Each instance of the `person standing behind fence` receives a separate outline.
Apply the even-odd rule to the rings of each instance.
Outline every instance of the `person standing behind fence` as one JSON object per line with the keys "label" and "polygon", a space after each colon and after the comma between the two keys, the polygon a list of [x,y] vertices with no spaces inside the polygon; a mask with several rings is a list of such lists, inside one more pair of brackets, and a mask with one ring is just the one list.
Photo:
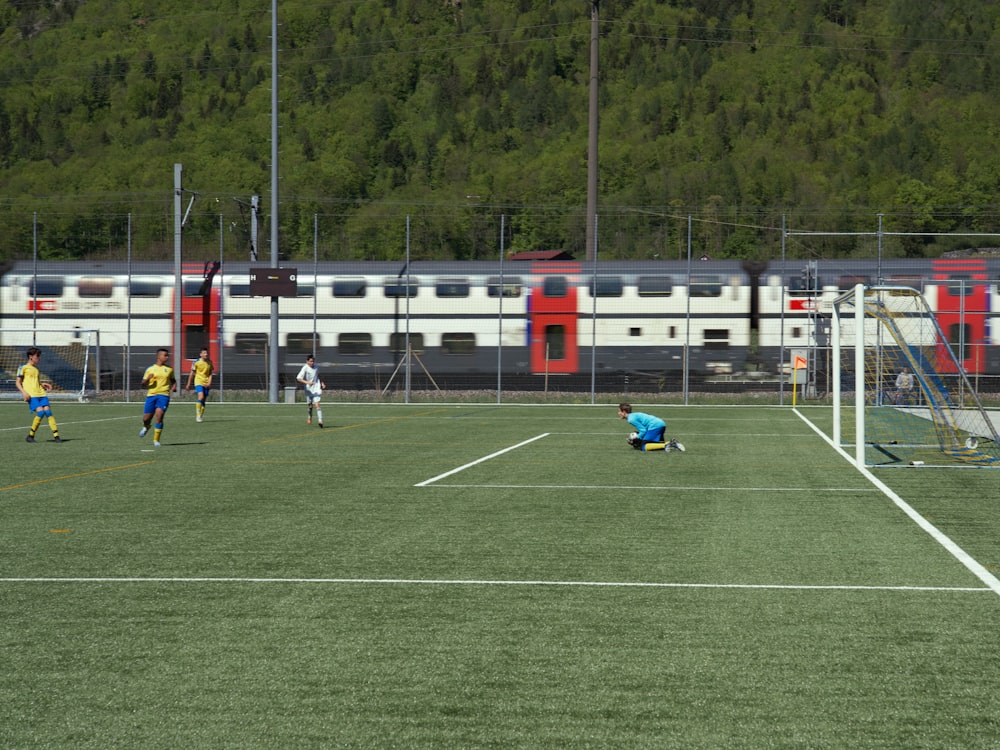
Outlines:
{"label": "person standing behind fence", "polygon": [[203,347],[200,351],[199,356],[193,363],[185,389],[190,391],[193,381],[196,392],[196,422],[202,422],[208,397],[213,380],[214,368],[213,364],[209,358],[209,350]]}
{"label": "person standing behind fence", "polygon": [[61,443],[57,423],[51,411],[47,394],[53,387],[51,383],[41,381],[38,366],[42,351],[36,347],[31,347],[26,351],[27,362],[19,367],[16,377],[16,386],[29,406],[30,410],[34,416],[25,442],[35,443],[35,434],[43,419],[47,419],[48,424],[53,435],[54,442]]}
{"label": "person standing behind fence", "polygon": [[314,406],[316,411],[318,427],[323,428],[323,417],[320,402],[324,385],[319,377],[318,370],[315,366],[315,357],[310,354],[297,376],[297,382],[303,385],[307,408],[307,425],[311,424]]}
{"label": "person standing behind fence", "polygon": [[908,367],[904,366],[899,373],[895,381],[896,391],[896,405],[900,406],[905,404],[909,405],[913,393],[914,383],[913,376]]}
{"label": "person standing behind fence", "polygon": [[151,422],[155,417],[154,434],[154,447],[160,447],[160,440],[164,424],[164,415],[169,406],[171,392],[177,389],[176,381],[173,368],[167,364],[169,357],[169,350],[161,347],[157,352],[156,363],[147,368],[140,383],[140,387],[148,387],[147,397],[145,402],[143,418],[143,426],[139,434],[140,439],[148,433]]}

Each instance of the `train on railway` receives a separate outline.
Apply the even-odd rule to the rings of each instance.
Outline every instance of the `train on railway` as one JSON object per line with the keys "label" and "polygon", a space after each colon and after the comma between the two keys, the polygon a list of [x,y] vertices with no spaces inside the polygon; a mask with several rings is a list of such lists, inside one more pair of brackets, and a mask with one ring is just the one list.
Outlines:
{"label": "train on railway", "polygon": [[[881,283],[916,288],[924,294],[967,372],[1000,376],[1000,257],[920,259],[789,260],[766,263],[730,261],[615,261],[323,262],[283,262],[282,279],[292,284],[278,297],[263,295],[253,282],[266,268],[244,262],[182,264],[179,284],[175,264],[154,262],[17,262],[4,267],[0,283],[0,346],[15,346],[11,332],[37,331],[40,345],[71,347],[76,330],[99,330],[102,370],[114,372],[140,355],[134,370],[141,372],[151,352],[162,345],[171,348],[182,373],[205,345],[230,386],[260,387],[266,374],[269,347],[277,345],[283,377],[291,377],[308,353],[315,352],[329,387],[370,388],[386,382],[407,355],[419,362],[419,370],[444,383],[505,376],[547,377],[636,376],[659,377],[684,372],[707,376],[751,370],[776,373],[787,367],[789,352],[826,346],[832,299],[855,285]],[[277,308],[278,338],[272,342],[272,312]]]}

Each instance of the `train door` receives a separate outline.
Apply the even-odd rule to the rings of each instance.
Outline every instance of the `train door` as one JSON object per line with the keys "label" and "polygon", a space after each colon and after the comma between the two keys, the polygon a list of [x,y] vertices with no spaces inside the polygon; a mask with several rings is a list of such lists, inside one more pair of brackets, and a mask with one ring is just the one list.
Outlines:
{"label": "train door", "polygon": [[190,362],[197,359],[201,348],[208,347],[210,360],[219,363],[219,323],[221,311],[221,284],[214,281],[220,267],[219,262],[211,262],[201,266],[186,263],[182,268],[183,290],[181,309],[182,318],[180,327],[182,339],[180,347],[175,347],[183,356],[183,363],[175,356],[175,366],[179,376],[186,372]]}
{"label": "train door", "polygon": [[531,367],[533,373],[577,373],[579,360],[577,338],[577,289],[572,280],[572,274],[580,274],[580,264],[568,262],[538,263],[532,266],[533,281],[528,302],[528,327]]}
{"label": "train door", "polygon": [[[936,313],[939,324],[955,355],[967,372],[984,372],[986,368],[986,345],[988,341],[987,321],[988,311],[988,274],[985,259],[934,259],[932,263],[934,284],[936,288]],[[940,366],[954,370],[948,357],[938,356]]]}

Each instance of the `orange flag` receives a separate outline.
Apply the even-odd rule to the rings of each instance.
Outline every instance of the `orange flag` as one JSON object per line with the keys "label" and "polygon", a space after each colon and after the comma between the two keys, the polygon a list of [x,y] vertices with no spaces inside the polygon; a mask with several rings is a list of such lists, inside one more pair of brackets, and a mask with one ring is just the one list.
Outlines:
{"label": "orange flag", "polygon": [[794,369],[803,369],[807,368],[807,361],[804,357],[796,356],[794,358]]}

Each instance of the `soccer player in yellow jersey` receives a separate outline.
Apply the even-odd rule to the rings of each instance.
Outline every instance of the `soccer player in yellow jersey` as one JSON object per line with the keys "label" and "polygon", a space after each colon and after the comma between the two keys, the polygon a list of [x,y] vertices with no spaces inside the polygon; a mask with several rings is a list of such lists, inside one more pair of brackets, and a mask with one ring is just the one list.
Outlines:
{"label": "soccer player in yellow jersey", "polygon": [[169,406],[171,392],[176,390],[176,381],[173,368],[168,365],[169,351],[165,348],[157,349],[156,363],[147,368],[139,386],[148,388],[143,417],[143,426],[139,434],[140,439],[146,435],[153,419],[155,419],[154,430],[154,446],[159,447],[163,426],[164,415]]}
{"label": "soccer player in yellow jersey", "polygon": [[47,394],[53,387],[51,382],[41,382],[38,367],[42,351],[36,347],[31,347],[26,352],[27,362],[19,367],[16,377],[16,386],[22,395],[34,417],[25,440],[29,443],[34,443],[36,431],[45,417],[54,437],[54,442],[61,443],[57,424],[52,414]]}
{"label": "soccer player in yellow jersey", "polygon": [[193,362],[186,386],[186,390],[191,390],[193,381],[196,392],[196,422],[202,422],[209,392],[212,384],[214,369],[213,364],[209,358],[209,350],[203,347],[200,351],[199,358]]}

